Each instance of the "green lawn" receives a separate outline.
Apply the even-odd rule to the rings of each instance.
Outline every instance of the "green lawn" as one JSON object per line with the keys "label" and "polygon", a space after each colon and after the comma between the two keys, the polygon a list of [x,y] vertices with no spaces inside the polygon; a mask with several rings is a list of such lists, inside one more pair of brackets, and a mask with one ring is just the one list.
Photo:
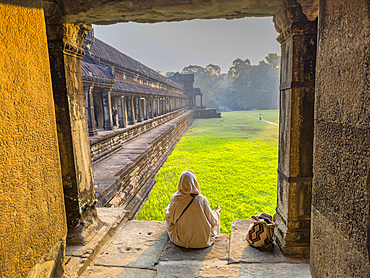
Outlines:
{"label": "green lawn", "polygon": [[278,110],[267,110],[265,111],[243,111],[222,113],[222,118],[216,119],[196,119],[179,143],[155,178],[156,184],[148,200],[143,207],[138,216],[138,220],[164,220],[164,210],[169,202],[171,197],[176,191],[177,185],[181,172],[187,169],[191,169],[195,172],[203,194],[214,208],[217,204],[222,207],[221,216],[221,233],[230,233],[230,222],[237,219],[250,219],[250,215],[262,212],[273,214],[276,206],[277,180],[278,127],[255,119],[261,112],[263,119],[278,123]]}

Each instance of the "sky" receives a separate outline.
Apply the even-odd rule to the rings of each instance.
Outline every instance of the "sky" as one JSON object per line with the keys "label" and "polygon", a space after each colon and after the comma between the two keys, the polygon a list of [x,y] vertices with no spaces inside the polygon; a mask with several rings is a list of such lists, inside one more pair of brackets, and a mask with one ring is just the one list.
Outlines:
{"label": "sky", "polygon": [[185,66],[192,65],[206,66],[211,63],[220,66],[222,72],[226,73],[236,58],[249,59],[255,65],[270,53],[280,53],[280,46],[276,39],[278,35],[274,28],[272,17],[256,18],[248,18],[229,20],[222,19],[206,20],[195,20],[178,22],[146,24],[138,23],[123,23],[105,26],[93,25],[95,37],[111,45],[127,55],[152,68],[159,71],[163,74],[170,71],[181,71]]}

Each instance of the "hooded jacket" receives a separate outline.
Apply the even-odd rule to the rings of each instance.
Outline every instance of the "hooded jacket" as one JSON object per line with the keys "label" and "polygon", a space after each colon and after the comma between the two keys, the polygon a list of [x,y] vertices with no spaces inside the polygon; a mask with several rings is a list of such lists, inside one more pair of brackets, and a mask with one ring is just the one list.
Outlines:
{"label": "hooded jacket", "polygon": [[[211,245],[219,235],[219,213],[211,210],[209,203],[206,198],[202,195],[197,181],[195,175],[190,170],[182,172],[178,186],[178,190],[172,197],[170,203],[166,208],[166,214],[165,212],[168,235],[171,241],[176,245],[188,248],[203,248]],[[191,201],[193,197],[189,194],[195,194],[194,200],[181,217],[180,216],[186,207]]]}

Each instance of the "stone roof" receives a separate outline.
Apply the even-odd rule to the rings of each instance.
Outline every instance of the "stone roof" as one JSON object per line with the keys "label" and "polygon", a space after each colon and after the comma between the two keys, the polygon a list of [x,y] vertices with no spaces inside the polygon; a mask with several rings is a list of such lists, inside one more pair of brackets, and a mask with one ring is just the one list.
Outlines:
{"label": "stone roof", "polygon": [[114,86],[113,87],[112,92],[121,92],[139,94],[137,93],[144,95],[162,95],[178,97],[184,98],[188,98],[185,94],[173,93],[166,90],[154,88],[139,84],[137,84],[121,80],[115,80]]}
{"label": "stone roof", "polygon": [[112,84],[114,83],[114,78],[112,74],[108,68],[95,64],[89,63],[82,61],[81,62],[81,68],[82,76],[84,80],[94,81]]}
{"label": "stone roof", "polygon": [[122,53],[118,50],[111,46],[96,38],[94,38],[94,43],[90,47],[90,55],[94,58],[98,58],[111,64],[128,70],[133,71],[147,77],[161,82],[178,89],[182,90],[182,87],[178,84],[170,79],[165,77],[154,70],[146,66],[132,58]]}

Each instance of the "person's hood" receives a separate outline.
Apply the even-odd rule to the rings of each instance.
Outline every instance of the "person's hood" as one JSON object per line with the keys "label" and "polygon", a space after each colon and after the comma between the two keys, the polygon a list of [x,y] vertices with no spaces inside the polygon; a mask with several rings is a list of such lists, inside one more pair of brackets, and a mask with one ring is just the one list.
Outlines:
{"label": "person's hood", "polygon": [[180,179],[178,186],[177,191],[187,195],[194,194],[198,195],[199,193],[200,195],[201,191],[199,185],[197,181],[194,173],[189,170],[186,170],[181,174]]}

